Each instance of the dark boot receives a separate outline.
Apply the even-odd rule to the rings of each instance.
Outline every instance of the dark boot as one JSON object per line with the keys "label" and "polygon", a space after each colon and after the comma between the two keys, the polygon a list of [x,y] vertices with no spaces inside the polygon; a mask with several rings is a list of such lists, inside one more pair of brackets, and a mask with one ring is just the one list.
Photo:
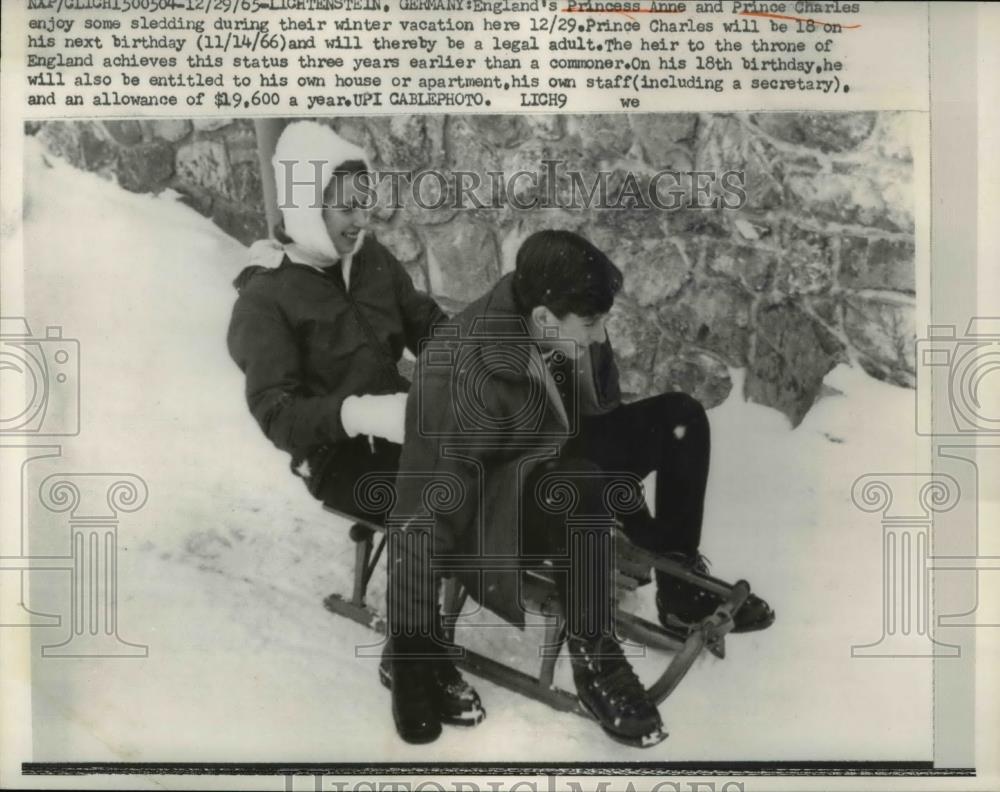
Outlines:
{"label": "dark boot", "polygon": [[[719,595],[696,584],[657,569],[656,573],[657,585],[656,601],[660,622],[668,627],[692,627],[714,613],[723,600]],[[756,631],[766,629],[774,622],[775,614],[768,603],[751,593],[744,604],[734,615],[734,626],[731,632],[738,633]],[[664,555],[667,559],[681,564],[690,571],[701,577],[710,578],[707,559],[698,553],[692,556],[676,553]]]}
{"label": "dark boot", "polygon": [[[484,720],[486,713],[477,692],[463,677],[453,662],[446,655],[430,661],[437,685],[435,700],[435,709],[441,724],[463,726],[475,726]],[[379,678],[385,688],[392,690],[392,665],[387,651],[382,658],[379,669]]]}
{"label": "dark boot", "polygon": [[593,716],[608,735],[617,741],[635,747],[651,747],[668,737],[658,711],[649,699],[643,686],[625,657],[617,641],[612,636],[595,639],[569,638],[568,644],[575,683],[581,703]]}
{"label": "dark boot", "polygon": [[432,742],[440,736],[442,730],[438,710],[439,686],[434,670],[434,661],[427,658],[425,642],[396,638],[389,641],[394,654],[390,661],[392,684],[392,712],[398,734],[404,741],[414,744],[422,744]]}

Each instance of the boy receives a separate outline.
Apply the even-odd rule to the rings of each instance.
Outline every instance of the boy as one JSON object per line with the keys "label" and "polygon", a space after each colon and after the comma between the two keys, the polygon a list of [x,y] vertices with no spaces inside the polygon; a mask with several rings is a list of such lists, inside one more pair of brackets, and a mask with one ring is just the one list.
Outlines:
{"label": "boy", "polygon": [[[599,514],[616,473],[642,478],[656,471],[655,518],[644,507],[621,518],[631,540],[704,574],[706,564],[698,552],[710,447],[708,422],[701,404],[687,395],[672,392],[630,404],[621,404],[616,367],[604,323],[622,284],[622,274],[600,249],[569,231],[541,231],[526,239],[518,251],[516,269],[454,319],[454,344],[427,344],[417,363],[417,375],[407,403],[406,438],[400,463],[395,513],[400,521],[413,514],[390,557],[388,607],[393,656],[393,716],[400,735],[410,742],[430,742],[441,732],[434,715],[434,668],[451,661],[441,659],[433,617],[437,588],[430,567],[450,555],[484,558],[484,570],[468,584],[476,599],[517,624],[519,620],[518,575],[487,570],[495,557],[565,558],[570,544],[607,547],[609,542],[572,535],[578,523],[557,515],[537,496],[554,476],[573,482],[577,514]],[[560,586],[563,611],[578,617],[568,619],[568,646],[579,698],[610,736],[629,745],[649,747],[666,737],[660,717],[620,649],[610,623],[612,589],[607,558],[590,556],[588,567],[570,572],[576,584]],[[712,613],[720,601],[704,589],[657,573],[657,603],[661,620],[694,624]],[[736,615],[734,632],[762,629],[773,621],[773,611],[753,595]],[[426,485],[429,475],[467,495],[427,519]]]}

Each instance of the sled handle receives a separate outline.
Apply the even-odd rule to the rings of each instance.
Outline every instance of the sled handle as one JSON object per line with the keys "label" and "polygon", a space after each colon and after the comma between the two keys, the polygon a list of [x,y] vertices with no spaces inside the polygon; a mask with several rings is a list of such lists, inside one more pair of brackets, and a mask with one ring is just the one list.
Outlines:
{"label": "sled handle", "polygon": [[733,616],[746,600],[750,593],[749,584],[743,579],[734,584],[727,600],[710,616],[705,619],[696,627],[660,677],[647,689],[647,697],[658,707],[674,690],[692,666],[695,660],[706,646],[724,637],[734,627]]}

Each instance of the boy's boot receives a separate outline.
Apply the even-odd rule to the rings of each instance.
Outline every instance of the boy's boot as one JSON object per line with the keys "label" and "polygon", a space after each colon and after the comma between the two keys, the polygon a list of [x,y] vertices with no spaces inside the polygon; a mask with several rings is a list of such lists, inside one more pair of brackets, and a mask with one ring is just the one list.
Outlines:
{"label": "boy's boot", "polygon": [[395,637],[389,643],[392,686],[392,712],[398,734],[406,742],[416,744],[428,743],[436,740],[442,731],[439,713],[439,685],[434,668],[435,660],[428,658],[428,642],[423,637],[418,639]]}
{"label": "boy's boot", "polygon": [[[721,596],[692,582],[687,581],[656,569],[657,590],[656,601],[660,622],[667,627],[693,627],[712,614],[724,601]],[[732,632],[738,633],[762,630],[774,623],[775,614],[766,601],[751,593],[744,604],[733,616],[734,626]],[[667,553],[663,557],[681,565],[698,576],[709,579],[707,559],[700,554]]]}
{"label": "boy's boot", "polygon": [[[434,644],[430,651],[437,656],[429,661],[437,684],[435,706],[440,722],[447,725],[474,726],[483,721],[486,715],[478,693],[464,678],[448,655],[448,645]],[[393,685],[392,665],[389,653],[390,643],[383,654],[379,669],[379,678],[384,687],[391,690]]]}
{"label": "boy's boot", "polygon": [[604,731],[615,740],[634,747],[649,747],[657,744],[667,737],[658,710],[647,697],[645,689],[625,657],[617,641],[611,635],[598,638],[569,638],[568,643],[574,679],[579,697],[584,706],[598,722]]}

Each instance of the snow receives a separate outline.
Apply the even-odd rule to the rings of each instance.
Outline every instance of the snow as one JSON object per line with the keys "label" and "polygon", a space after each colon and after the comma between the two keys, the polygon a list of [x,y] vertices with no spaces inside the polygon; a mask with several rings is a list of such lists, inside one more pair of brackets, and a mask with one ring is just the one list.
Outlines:
{"label": "snow", "polygon": [[[355,657],[356,647],[378,643],[377,635],[322,609],[325,594],[349,591],[354,552],[343,522],[323,513],[253,422],[243,401],[241,377],[223,343],[234,292],[229,282],[246,262],[246,250],[172,195],[134,195],[52,158],[28,139],[25,244],[26,313],[36,333],[46,325],[63,325],[65,336],[80,339],[82,367],[82,433],[63,442],[62,457],[30,463],[34,482],[54,471],[122,471],[142,475],[151,493],[144,510],[123,517],[120,531],[119,628],[122,639],[149,645],[147,659],[41,659],[37,646],[63,640],[63,627],[36,627],[33,672],[35,760],[128,761],[554,761],[928,759],[931,755],[930,660],[851,658],[851,645],[875,642],[881,634],[881,528],[877,514],[863,514],[850,501],[851,484],[865,472],[921,470],[913,427],[913,392],[874,381],[857,368],[839,367],[827,377],[832,390],[794,431],[776,411],[741,401],[739,381],[727,403],[712,411],[713,459],[703,549],[722,578],[746,577],[777,610],[777,623],[767,632],[730,637],[726,660],[704,656],[661,710],[672,737],[651,750],[628,749],[606,739],[596,726],[475,679],[489,716],[477,729],[448,728],[433,746],[407,746],[394,735],[387,692],[378,684],[375,659]],[[490,655],[530,667],[537,633],[460,628],[459,637]],[[33,574],[32,602],[59,613],[67,593],[64,576]],[[669,658],[651,651],[635,663],[648,682]],[[630,607],[653,614],[651,585],[628,595]],[[370,602],[382,603],[382,574],[377,574]],[[565,656],[556,680],[571,687]]]}

